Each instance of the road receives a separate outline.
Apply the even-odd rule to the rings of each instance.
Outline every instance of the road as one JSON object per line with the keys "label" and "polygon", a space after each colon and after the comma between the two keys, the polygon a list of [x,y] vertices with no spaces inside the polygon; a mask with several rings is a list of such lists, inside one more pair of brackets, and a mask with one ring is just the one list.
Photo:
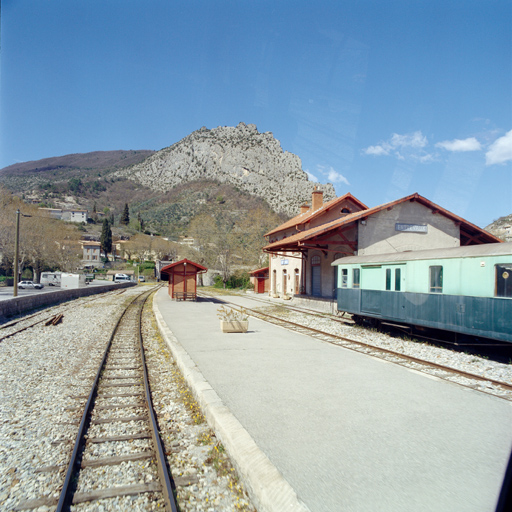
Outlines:
{"label": "road", "polygon": [[[52,293],[60,291],[60,287],[46,286],[42,289],[22,289],[18,288],[18,297],[27,296],[37,294]],[[13,293],[14,287],[10,286],[5,287],[0,287],[0,300],[9,300],[13,298]],[[114,285],[113,281],[101,280],[93,280],[88,286]]]}

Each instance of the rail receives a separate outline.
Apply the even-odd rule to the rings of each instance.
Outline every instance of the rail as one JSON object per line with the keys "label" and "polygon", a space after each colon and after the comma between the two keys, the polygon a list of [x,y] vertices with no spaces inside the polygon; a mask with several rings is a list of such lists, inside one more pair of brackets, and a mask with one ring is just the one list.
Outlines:
{"label": "rail", "polygon": [[[136,297],[127,307],[115,327],[108,343],[85,406],[63,486],[56,509],[57,512],[68,510],[72,503],[77,503],[107,497],[123,496],[143,492],[162,491],[166,511],[177,512],[177,506],[174,498],[172,485],[154,413],[147,373],[141,329],[141,316],[145,302],[153,290],[151,290]],[[100,383],[106,370],[110,353],[123,324],[135,315],[134,309],[138,311],[136,316],[137,320],[137,334],[143,377],[145,405],[149,418],[149,424],[160,481],[160,486],[155,485],[114,487],[96,495],[88,493],[81,493],[80,496],[75,492],[78,478],[79,464],[85,445],[85,436],[89,427]],[[109,384],[115,387],[125,386],[128,384]],[[127,419],[140,420],[143,418],[135,416]],[[137,364],[132,363],[132,368],[126,369],[135,369]],[[127,441],[134,436],[125,436]],[[104,463],[112,463],[111,460]],[[117,440],[121,440],[120,436]]]}
{"label": "rail", "polygon": [[[512,388],[511,384],[461,370],[391,350],[350,338],[329,333],[321,330],[306,326],[253,309],[244,307],[244,311],[256,317],[287,328],[322,339],[322,340],[350,350],[385,359],[390,362],[414,369],[421,372],[432,374],[432,370],[439,370],[435,375],[444,380],[453,380],[449,377],[454,375],[481,383],[490,383],[502,392],[497,393],[485,387],[477,386],[472,383],[457,383],[466,387],[507,400],[512,401]],[[240,306],[222,298],[214,297],[217,301],[228,304],[235,309]],[[287,309],[288,305],[281,305]],[[445,371],[445,375],[438,373]],[[317,316],[326,316],[319,314]]]}

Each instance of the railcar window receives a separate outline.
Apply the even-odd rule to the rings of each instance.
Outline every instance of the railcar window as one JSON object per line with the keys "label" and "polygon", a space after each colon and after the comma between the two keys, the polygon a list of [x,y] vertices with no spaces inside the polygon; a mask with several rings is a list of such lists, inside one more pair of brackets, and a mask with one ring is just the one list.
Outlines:
{"label": "railcar window", "polygon": [[496,297],[505,297],[512,298],[512,264],[498,264],[495,266],[496,270]]}
{"label": "railcar window", "polygon": [[400,291],[401,289],[401,269],[397,268],[399,269],[395,269],[395,289],[396,291]]}
{"label": "railcar window", "polygon": [[354,268],[353,271],[353,288],[359,288],[360,286],[360,269],[358,268]]}
{"label": "railcar window", "polygon": [[386,269],[386,290],[391,290],[391,269]]}
{"label": "railcar window", "polygon": [[347,288],[348,280],[348,269],[342,269],[341,282],[342,280],[342,288]]}
{"label": "railcar window", "polygon": [[429,291],[432,293],[442,293],[443,279],[443,266],[430,266],[430,287]]}

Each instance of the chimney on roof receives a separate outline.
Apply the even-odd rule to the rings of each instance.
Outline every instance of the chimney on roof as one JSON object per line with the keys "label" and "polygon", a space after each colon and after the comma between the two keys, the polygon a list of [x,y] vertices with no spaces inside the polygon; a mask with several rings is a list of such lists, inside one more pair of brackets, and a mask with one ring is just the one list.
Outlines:
{"label": "chimney on roof", "polygon": [[300,207],[300,214],[305,213],[310,209],[309,205],[305,204]]}
{"label": "chimney on roof", "polygon": [[323,192],[319,190],[317,190],[315,185],[315,189],[312,193],[312,211],[315,211],[322,207],[323,203]]}

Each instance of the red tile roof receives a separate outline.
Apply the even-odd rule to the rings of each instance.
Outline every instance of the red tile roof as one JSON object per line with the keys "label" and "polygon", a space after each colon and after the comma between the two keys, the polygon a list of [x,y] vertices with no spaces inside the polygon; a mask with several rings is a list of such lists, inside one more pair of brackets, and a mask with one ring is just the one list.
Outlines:
{"label": "red tile roof", "polygon": [[253,274],[269,271],[269,267],[268,266],[266,267],[254,270],[249,273],[251,275],[255,275]]}
{"label": "red tile roof", "polygon": [[322,207],[314,211],[309,210],[296,216],[265,234],[264,236],[269,236],[277,232],[281,231],[309,222],[325,213],[334,207],[346,200],[349,200],[362,209],[366,210],[369,208],[351,194],[347,192],[347,194],[331,200],[323,204]]}
{"label": "red tile roof", "polygon": [[[290,250],[298,248],[299,242],[303,242],[322,235],[330,231],[364,218],[371,216],[385,209],[391,208],[396,205],[408,201],[416,201],[431,209],[434,213],[438,213],[460,224],[461,228],[461,245],[466,245],[466,242],[477,241],[480,243],[498,243],[503,241],[475,225],[439,206],[418,194],[415,193],[398,200],[387,203],[368,209],[350,214],[325,224],[321,225],[269,244],[262,249],[266,252],[276,252],[280,250]],[[341,241],[339,245],[344,245]]]}

